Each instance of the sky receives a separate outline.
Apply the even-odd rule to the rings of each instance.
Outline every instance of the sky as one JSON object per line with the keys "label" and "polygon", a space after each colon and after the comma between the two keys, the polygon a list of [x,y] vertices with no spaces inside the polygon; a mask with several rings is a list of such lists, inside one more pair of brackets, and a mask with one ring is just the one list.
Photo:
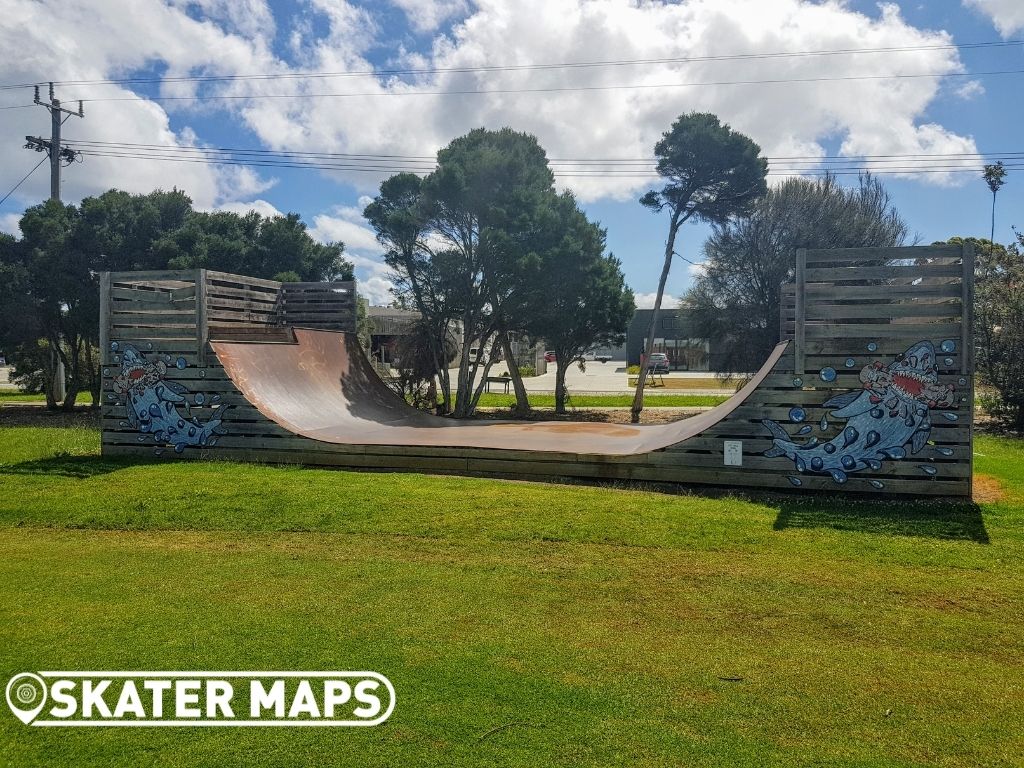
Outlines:
{"label": "sky", "polygon": [[[0,196],[7,194],[43,157],[23,148],[26,135],[49,136],[49,116],[25,84],[56,81],[56,97],[72,107],[82,98],[85,116],[66,119],[64,141],[83,155],[63,172],[62,198],[68,203],[115,188],[140,193],[176,187],[189,193],[198,209],[300,214],[317,240],[344,242],[364,294],[375,304],[390,304],[390,283],[377,241],[360,214],[384,178],[402,169],[428,173],[437,150],[474,127],[512,128],[534,134],[549,154],[559,189],[572,189],[590,218],[601,223],[641,307],[653,303],[668,222],[638,205],[638,197],[658,183],[651,160],[657,139],[681,113],[706,110],[756,141],[770,162],[769,182],[844,166],[843,183],[856,184],[856,168],[876,170],[919,242],[989,234],[991,196],[980,175],[980,164],[1002,157],[1010,168],[998,201],[996,241],[1011,242],[1014,224],[1024,229],[1024,45],[1024,3],[1020,0],[943,0],[888,2],[777,0],[342,0],[0,0]],[[685,293],[699,267],[707,226],[686,226],[667,288],[670,303]],[[48,164],[44,163],[0,206],[0,230],[16,234],[21,212],[49,196]]]}

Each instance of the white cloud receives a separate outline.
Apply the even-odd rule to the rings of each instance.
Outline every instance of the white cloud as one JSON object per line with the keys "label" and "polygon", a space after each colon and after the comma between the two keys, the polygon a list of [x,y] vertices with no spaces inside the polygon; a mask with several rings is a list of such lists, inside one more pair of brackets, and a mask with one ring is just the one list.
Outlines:
{"label": "white cloud", "polygon": [[249,202],[235,201],[224,203],[217,206],[217,210],[232,212],[245,215],[252,211],[269,218],[283,216],[284,214],[273,205],[265,200],[257,199]]}
{"label": "white cloud", "polygon": [[[120,86],[62,87],[60,96],[129,98],[86,103],[86,119],[71,119],[64,129],[70,145],[79,140],[135,142],[172,147],[201,145],[189,130],[172,131],[168,111],[185,121],[194,114],[206,119],[225,112],[265,146],[276,150],[404,155],[388,165],[430,170],[431,162],[416,163],[407,156],[427,156],[470,128],[511,126],[535,134],[552,158],[643,158],[679,114],[692,110],[709,110],[756,140],[768,156],[822,157],[826,142],[837,140],[849,155],[977,151],[973,139],[923,121],[942,84],[942,75],[964,71],[955,49],[926,48],[953,41],[949,33],[914,28],[890,2],[873,18],[838,0],[691,0],[635,3],[624,0],[436,0],[424,3],[390,0],[405,11],[416,30],[436,30],[455,17],[450,33],[436,33],[426,54],[395,49],[392,63],[448,70],[407,78],[337,78],[243,79],[204,85],[163,82],[163,95],[209,94],[234,97],[320,93],[365,94],[341,98],[275,98],[153,103]],[[169,76],[364,71],[372,67],[367,55],[388,43],[371,11],[344,0],[307,0],[312,12],[275,20],[265,0],[133,0],[129,14],[122,0],[4,0],[5,23],[0,29],[0,82],[33,82],[49,76],[57,60],[64,79],[94,79],[156,68]],[[140,192],[175,186],[185,189],[202,209],[253,199],[271,184],[256,172],[192,163],[91,156],[65,172],[64,197],[70,201],[114,187]],[[559,185],[573,188],[582,199],[633,199],[651,179],[601,176],[602,166],[587,166],[593,176],[560,176]],[[917,46],[917,50],[884,54],[715,61],[693,60],[717,54]],[[761,79],[873,76],[895,72],[936,74],[926,78],[660,88],[659,84]],[[634,66],[458,72],[453,69],[526,63],[685,58],[692,60]],[[349,216],[334,212],[315,222],[315,229],[371,251],[364,226]],[[46,132],[48,115],[39,107],[4,112],[9,137]],[[376,174],[337,170],[328,175],[371,193],[389,169]],[[570,85],[598,89],[631,84],[631,89],[442,95],[449,91],[563,88]],[[1010,25],[1019,0],[973,0]],[[23,203],[45,198],[47,181],[40,171],[18,192]],[[14,167],[25,154],[14,141],[0,142],[0,167]],[[287,36],[295,61],[276,58],[270,45],[278,26]],[[916,176],[922,183],[951,183],[947,175]],[[2,103],[25,95],[6,91]]]}
{"label": "white cloud", "polygon": [[[636,307],[640,309],[653,309],[656,298],[656,292],[649,293],[637,293],[634,295]],[[679,306],[680,302],[679,298],[666,293],[663,297],[661,308],[666,309],[673,309]]]}
{"label": "white cloud", "polygon": [[[130,11],[118,0],[4,0],[4,24],[0,26],[0,48],[5,52],[0,68],[0,83],[35,82],[55,75],[67,80],[88,80],[119,76],[162,63],[168,76],[198,73],[265,72],[279,68],[263,36],[273,29],[266,24],[273,18],[264,0],[247,0],[241,5],[223,0],[169,4],[155,0],[132,0]],[[62,198],[72,202],[114,187],[136,193],[175,187],[185,190],[202,210],[264,191],[268,183],[251,169],[109,156],[127,154],[125,149],[94,150],[106,155],[89,154],[62,174]],[[85,119],[71,118],[64,124],[63,137],[69,147],[82,148],[81,142],[127,142],[173,148],[197,145],[191,130],[172,131],[167,109],[119,85],[69,86],[59,87],[57,97],[73,105],[76,98],[104,97],[115,100],[85,103]],[[40,107],[4,111],[5,141],[0,142],[0,167],[21,167],[29,156],[11,137],[49,134],[49,115]],[[40,170],[20,188],[13,198],[26,206],[47,198],[49,186],[48,176]],[[3,104],[31,102],[31,91],[5,91]]]}
{"label": "white cloud", "polygon": [[468,5],[465,0],[389,0],[393,5],[401,9],[405,14],[411,26],[418,32],[430,32],[435,30],[444,22],[467,11]]}
{"label": "white cloud", "polygon": [[168,0],[169,5],[187,11],[191,8],[201,10],[205,17],[220,23],[230,31],[237,32],[249,37],[273,38],[276,28],[273,14],[265,0]]}
{"label": "white cloud", "polygon": [[698,277],[703,275],[706,270],[706,264],[702,262],[700,263],[689,263],[687,269],[687,270],[691,277]]}
{"label": "white cloud", "polygon": [[310,234],[315,239],[322,242],[344,242],[347,248],[378,255],[383,253],[384,249],[376,239],[374,232],[365,225],[365,221],[362,217],[362,207],[339,206],[333,209],[332,214],[321,214],[314,216]]}
{"label": "white cloud", "polygon": [[390,269],[379,259],[385,250],[376,239],[374,232],[367,225],[361,213],[372,198],[363,195],[356,206],[337,206],[328,213],[315,215],[308,233],[319,242],[343,242],[345,246],[344,256],[354,264],[359,293],[368,299],[371,305],[389,305],[394,298],[390,291],[394,284],[390,278]]}
{"label": "white cloud", "polygon": [[[821,157],[826,141],[841,139],[844,150],[855,154],[869,147],[880,154],[973,151],[973,139],[920,121],[939,92],[943,75],[964,71],[955,49],[935,48],[953,42],[949,33],[918,29],[905,22],[895,4],[882,4],[876,18],[861,14],[840,2],[811,3],[805,0],[701,0],[631,3],[620,0],[488,0],[481,2],[447,34],[438,34],[426,56],[395,52],[399,64],[448,70],[434,74],[385,80],[357,78],[304,85],[234,83],[232,93],[283,87],[359,94],[344,98],[259,100],[243,105],[242,116],[265,143],[278,149],[427,156],[470,128],[510,126],[536,134],[551,158],[634,158],[650,156],[654,143],[680,113],[692,110],[710,111],[760,143],[767,156]],[[372,65],[361,53],[370,48],[375,28],[364,12],[338,0],[328,15],[331,31],[316,40],[304,35],[305,64],[320,70],[364,70]],[[909,46],[918,49],[875,55],[811,56],[749,60],[673,62],[653,65],[454,73],[452,69],[525,63],[704,57],[718,54]],[[649,180],[600,176],[562,176],[560,184],[574,189],[582,199],[631,199]],[[745,80],[877,76],[890,73],[934,73],[934,77],[698,87],[653,88],[659,84]],[[365,192],[375,188],[381,176],[340,172],[336,174]],[[563,88],[569,84],[598,90],[510,93],[493,90]],[[950,183],[941,173],[915,177],[924,183]],[[481,95],[443,96],[444,91],[489,90]],[[643,86],[631,89],[598,89],[621,85]]]}
{"label": "white cloud", "polygon": [[984,95],[986,91],[982,83],[977,80],[969,80],[956,89],[955,92],[957,96],[965,100],[970,100]]}
{"label": "white cloud", "polygon": [[13,213],[0,214],[0,231],[14,236],[21,239],[21,232],[19,226],[21,215]]}
{"label": "white cloud", "polygon": [[1005,39],[1015,33],[1024,30],[1024,4],[1019,0],[964,0],[964,5],[973,7],[990,18],[996,28]]}

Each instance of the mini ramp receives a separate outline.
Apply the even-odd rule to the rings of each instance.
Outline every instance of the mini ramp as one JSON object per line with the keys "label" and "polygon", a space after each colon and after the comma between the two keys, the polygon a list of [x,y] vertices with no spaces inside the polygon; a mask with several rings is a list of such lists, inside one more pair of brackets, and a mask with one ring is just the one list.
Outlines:
{"label": "mini ramp", "polygon": [[103,352],[103,455],[155,456],[167,460],[212,458],[539,479],[615,480],[872,495],[969,497],[971,493],[973,373],[971,322],[973,254],[968,245],[799,252],[796,285],[784,287],[781,323],[783,339],[750,382],[729,401],[700,415],[671,424],[645,426],[566,422],[456,421],[413,410],[381,382],[354,340],[355,288],[352,283],[287,284],[206,270],[109,273],[101,275],[101,348]]}
{"label": "mini ramp", "polygon": [[412,408],[384,384],[365,358],[354,334],[301,328],[294,328],[294,343],[212,342],[212,347],[226,374],[245,397],[262,415],[293,433],[321,442],[341,444],[475,448],[605,455],[636,455],[669,447],[707,430],[737,409],[775,367],[788,344],[779,344],[763,367],[739,393],[726,402],[698,416],[665,425],[629,425],[583,422],[464,421],[439,417]]}

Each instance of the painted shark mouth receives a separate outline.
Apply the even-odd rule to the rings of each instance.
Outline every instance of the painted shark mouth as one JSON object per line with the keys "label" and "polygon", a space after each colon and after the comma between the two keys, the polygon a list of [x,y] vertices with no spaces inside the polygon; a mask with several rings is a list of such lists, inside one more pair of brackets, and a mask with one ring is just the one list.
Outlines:
{"label": "painted shark mouth", "polygon": [[901,370],[901,372],[892,372],[892,385],[902,393],[911,398],[919,398],[925,386],[932,385],[935,383],[935,376],[928,373],[923,373],[912,370]]}

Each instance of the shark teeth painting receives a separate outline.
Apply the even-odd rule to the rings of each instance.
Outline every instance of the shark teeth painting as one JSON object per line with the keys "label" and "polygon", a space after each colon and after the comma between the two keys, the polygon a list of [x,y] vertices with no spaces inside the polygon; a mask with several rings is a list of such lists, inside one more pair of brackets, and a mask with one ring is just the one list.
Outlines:
{"label": "shark teeth painting", "polygon": [[[833,420],[842,420],[846,423],[836,436],[823,444],[816,436],[798,444],[777,422],[765,419],[762,423],[772,435],[773,446],[762,455],[771,458],[784,456],[794,462],[797,472],[827,474],[837,483],[845,483],[850,473],[866,470],[879,470],[885,460],[902,459],[923,450],[931,433],[931,410],[948,408],[953,401],[954,386],[939,384],[934,345],[929,341],[920,341],[889,365],[877,361],[864,367],[858,375],[863,388],[836,396],[823,403],[821,407],[834,409],[821,422],[823,426]],[[945,412],[944,416],[951,421],[957,419],[956,414]],[[800,477],[790,477],[794,485],[801,485]],[[873,486],[882,487],[881,481],[871,480]],[[927,466],[928,473],[935,474],[935,467]],[[800,434],[806,434],[809,430],[805,425]]]}
{"label": "shark teeth painting", "polygon": [[[128,424],[141,433],[140,440],[150,435],[158,446],[172,446],[179,455],[188,446],[212,447],[225,430],[221,427],[223,412],[228,406],[222,405],[216,407],[209,419],[203,422],[191,414],[187,388],[177,382],[166,379],[167,367],[164,361],[148,362],[134,346],[126,345],[121,350],[120,373],[114,379],[113,388],[116,393],[124,396]],[[205,402],[205,396],[194,395],[196,405]]]}

